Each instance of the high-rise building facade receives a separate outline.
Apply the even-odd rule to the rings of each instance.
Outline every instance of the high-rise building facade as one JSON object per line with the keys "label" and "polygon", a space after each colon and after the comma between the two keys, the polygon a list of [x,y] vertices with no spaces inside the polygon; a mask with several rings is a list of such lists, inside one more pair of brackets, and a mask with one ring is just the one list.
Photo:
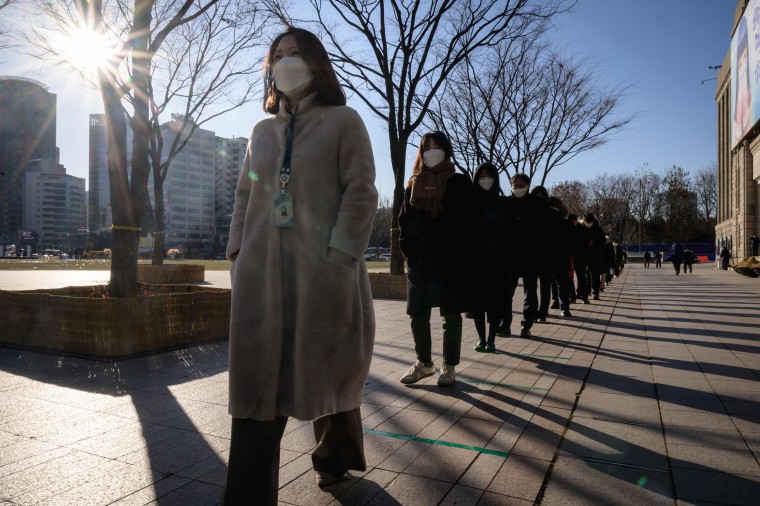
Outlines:
{"label": "high-rise building facade", "polygon": [[22,187],[28,168],[36,164],[51,166],[57,164],[56,133],[56,95],[49,92],[44,84],[28,79],[16,77],[0,77],[0,235],[15,236],[22,227]]}
{"label": "high-rise building facade", "polygon": [[229,232],[234,203],[235,191],[247,148],[248,139],[241,137],[228,139],[216,136],[215,181],[215,243],[218,251],[222,250],[226,245],[229,236]]}
{"label": "high-rise building facade", "polygon": [[40,164],[35,164],[26,171],[22,186],[22,227],[27,230],[34,230],[37,234],[37,248],[53,248],[66,250],[83,245],[76,243],[86,225],[85,179],[67,175],[63,166],[44,167]]}
{"label": "high-rise building facade", "polygon": [[88,214],[88,227],[92,233],[112,227],[112,216],[110,204],[110,193],[108,176],[107,133],[105,123],[105,118],[103,114],[91,114],[89,118],[89,171]]}
{"label": "high-rise building facade", "polygon": [[[163,186],[165,209],[165,230],[166,246],[211,253],[214,242],[214,216],[215,146],[215,132],[200,128],[196,128],[186,145],[171,161]],[[176,137],[181,118],[176,117],[161,126],[164,142],[164,154],[161,159],[166,159],[171,145]],[[155,202],[153,196],[153,172],[148,186],[153,206]]]}

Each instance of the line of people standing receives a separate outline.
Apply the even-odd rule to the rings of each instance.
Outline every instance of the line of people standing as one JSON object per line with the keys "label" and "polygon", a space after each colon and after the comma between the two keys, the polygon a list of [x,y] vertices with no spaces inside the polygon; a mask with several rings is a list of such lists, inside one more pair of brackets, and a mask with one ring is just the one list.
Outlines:
{"label": "line of people standing", "polygon": [[[512,303],[518,283],[522,280],[524,301],[520,331],[521,337],[530,337],[534,323],[545,322],[550,309],[559,309],[562,317],[571,318],[570,304],[578,299],[590,305],[589,297],[599,301],[600,293],[609,282],[605,252],[606,237],[597,219],[589,212],[580,220],[568,210],[559,198],[552,196],[541,185],[530,190],[531,178],[520,172],[511,178],[511,192],[507,197],[499,186],[499,169],[491,163],[484,163],[475,169],[472,180],[454,169],[452,144],[443,132],[429,132],[421,139],[399,218],[399,245],[407,263],[408,287],[407,307],[415,347],[416,361],[400,379],[403,384],[412,384],[437,373],[432,357],[431,320],[432,310],[437,307],[443,320],[443,362],[436,382],[442,386],[455,384],[462,339],[462,312],[473,318],[478,335],[477,352],[496,352],[495,337],[512,335]],[[616,262],[610,269],[618,270],[621,266]],[[574,273],[577,278],[577,290],[573,284]]]}

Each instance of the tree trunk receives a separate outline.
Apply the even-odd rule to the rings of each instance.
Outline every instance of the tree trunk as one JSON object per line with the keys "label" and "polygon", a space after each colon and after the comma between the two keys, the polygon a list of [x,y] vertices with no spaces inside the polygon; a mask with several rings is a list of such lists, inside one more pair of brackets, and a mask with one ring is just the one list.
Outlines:
{"label": "tree trunk", "polygon": [[405,164],[407,139],[401,139],[397,141],[391,139],[391,158],[392,168],[394,175],[394,187],[392,211],[391,242],[391,258],[390,273],[394,275],[403,275],[405,272],[403,255],[400,250],[399,241],[400,232],[398,218],[404,201],[405,183]]}
{"label": "tree trunk", "polygon": [[111,297],[130,297],[136,292],[137,264],[137,245],[139,241],[139,233],[129,229],[137,226],[129,196],[129,185],[127,173],[127,157],[126,153],[127,133],[126,116],[118,92],[109,81],[107,76],[101,73],[100,80],[100,89],[104,106],[106,127],[108,138],[108,164],[109,182],[113,219],[113,245],[111,265],[110,292]]}
{"label": "tree trunk", "polygon": [[154,167],[153,173],[154,181],[154,243],[152,259],[152,265],[163,265],[166,250],[165,243],[165,227],[164,223],[165,205],[163,193],[163,182],[160,176],[160,169],[158,172]]}

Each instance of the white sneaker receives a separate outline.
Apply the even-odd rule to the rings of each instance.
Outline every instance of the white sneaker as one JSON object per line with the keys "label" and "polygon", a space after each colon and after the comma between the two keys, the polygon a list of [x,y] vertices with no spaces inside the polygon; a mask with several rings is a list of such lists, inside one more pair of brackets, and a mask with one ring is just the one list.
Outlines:
{"label": "white sneaker", "polygon": [[401,383],[406,384],[412,384],[424,378],[434,375],[435,371],[434,363],[427,367],[422,362],[418,361],[413,364],[408,371],[400,380]]}
{"label": "white sneaker", "polygon": [[449,386],[454,384],[456,375],[455,366],[444,363],[441,367],[439,376],[437,382],[439,386]]}

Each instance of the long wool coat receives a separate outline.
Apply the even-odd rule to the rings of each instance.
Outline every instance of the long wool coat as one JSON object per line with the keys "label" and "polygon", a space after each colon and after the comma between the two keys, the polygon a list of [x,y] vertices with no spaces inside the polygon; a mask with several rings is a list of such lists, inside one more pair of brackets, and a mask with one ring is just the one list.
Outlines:
{"label": "long wool coat", "polygon": [[[302,100],[297,109],[290,178],[286,191],[293,197],[294,228],[277,228],[274,224],[274,201],[280,190],[280,169],[285,155],[286,129],[291,117],[282,107],[279,113],[254,125],[236,191],[227,257],[240,250],[232,268],[232,301],[229,346],[229,412],[233,417],[271,420],[280,415],[309,420],[359,407],[371,359],[376,329],[370,285],[363,254],[367,246],[377,205],[377,192],[374,185],[375,169],[369,136],[359,114],[347,106],[320,106],[312,95]],[[354,258],[351,265],[327,256],[331,247]]]}

